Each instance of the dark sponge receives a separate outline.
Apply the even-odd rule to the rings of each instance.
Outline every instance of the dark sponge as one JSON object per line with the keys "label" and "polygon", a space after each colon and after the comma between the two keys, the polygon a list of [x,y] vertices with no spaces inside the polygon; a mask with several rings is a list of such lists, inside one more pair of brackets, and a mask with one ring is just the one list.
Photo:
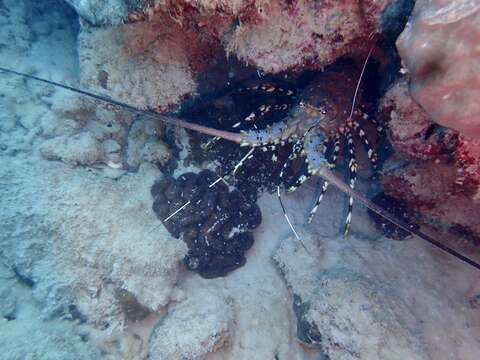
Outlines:
{"label": "dark sponge", "polygon": [[[416,229],[417,227],[413,221],[413,217],[412,213],[408,208],[405,202],[381,192],[372,199],[372,202],[386,210],[387,212],[403,222],[412,229]],[[404,240],[412,234],[401,228],[369,209],[368,210],[368,214],[375,224],[378,230],[379,230],[388,238],[396,240]]]}
{"label": "dark sponge", "polygon": [[[227,184],[218,181],[213,187],[209,187],[218,177],[213,171],[205,170],[198,174],[190,173],[181,174],[177,179],[168,178],[155,182],[151,189],[151,193],[154,200],[152,207],[157,216],[172,235],[178,238],[181,234],[190,251],[183,260],[188,270],[198,272],[203,278],[212,278],[224,276],[246,263],[245,252],[253,245],[254,239],[251,231],[260,225],[262,218],[260,208],[253,202],[247,199],[237,190],[229,191]],[[191,203],[167,221],[163,220],[183,206],[189,200]]]}

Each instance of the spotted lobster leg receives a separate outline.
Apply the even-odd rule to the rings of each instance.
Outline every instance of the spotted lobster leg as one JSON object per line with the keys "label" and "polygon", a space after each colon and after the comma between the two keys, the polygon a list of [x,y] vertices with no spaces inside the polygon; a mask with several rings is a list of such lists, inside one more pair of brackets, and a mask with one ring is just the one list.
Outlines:
{"label": "spotted lobster leg", "polygon": [[[329,185],[328,181],[324,180],[323,183],[320,193],[312,209],[309,214],[307,221],[310,224],[313,220],[315,214],[327,190]],[[335,166],[340,150],[340,135],[337,131],[333,139],[333,148],[331,160],[331,164]]]}

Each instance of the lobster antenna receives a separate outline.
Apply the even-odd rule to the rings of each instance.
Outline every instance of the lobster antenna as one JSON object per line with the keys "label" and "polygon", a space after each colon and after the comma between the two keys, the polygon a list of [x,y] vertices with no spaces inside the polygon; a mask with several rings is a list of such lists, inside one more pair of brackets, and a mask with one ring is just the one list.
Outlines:
{"label": "lobster antenna", "polygon": [[69,86],[65,84],[60,83],[24,73],[2,67],[0,67],[0,72],[8,73],[20,77],[34,80],[51,85],[65,89],[69,91],[83,95],[87,97],[117,106],[139,115],[142,115],[171,125],[188,129],[198,132],[213,136],[217,136],[236,143],[241,143],[241,138],[240,134],[221,130],[214,129],[194,123],[191,123],[184,120],[173,117],[162,115],[152,111],[142,110],[124,102],[118,101],[106,96],[101,95],[88,91]]}
{"label": "lobster antenna", "polygon": [[349,117],[350,118],[352,117],[355,109],[356,103],[357,98],[361,82],[366,69],[367,64],[369,60],[374,49],[374,45],[372,45],[366,58],[363,65],[356,87],[354,95],[352,102],[352,105]]}
{"label": "lobster antenna", "polygon": [[425,231],[418,230],[409,225],[405,222],[397,218],[356,191],[352,189],[347,185],[330,170],[326,168],[321,168],[317,174],[343,192],[362,204],[366,207],[385,219],[409,233],[418,237],[445,252],[455,257],[465,263],[474,267],[480,271],[480,264],[455,250],[440,242],[424,232]]}

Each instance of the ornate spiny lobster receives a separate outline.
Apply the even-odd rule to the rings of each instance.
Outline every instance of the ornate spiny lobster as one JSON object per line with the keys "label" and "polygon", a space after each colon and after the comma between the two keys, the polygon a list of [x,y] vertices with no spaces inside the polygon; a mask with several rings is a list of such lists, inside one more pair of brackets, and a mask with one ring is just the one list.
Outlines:
{"label": "ornate spiny lobster", "polygon": [[[335,67],[321,73],[312,80],[302,93],[298,101],[285,118],[261,130],[254,125],[254,129],[238,132],[232,132],[215,129],[158,114],[141,111],[129,105],[81,90],[34,77],[28,77],[61,87],[138,112],[159,118],[164,122],[194,130],[219,138],[226,139],[251,148],[247,153],[234,167],[231,172],[235,174],[246,161],[253,157],[255,151],[274,151],[277,146],[293,143],[292,150],[280,173],[279,184],[282,182],[289,163],[297,157],[303,158],[306,164],[306,173],[301,175],[288,190],[293,191],[309,178],[334,167],[341,148],[341,143],[345,141],[348,151],[348,167],[350,176],[349,187],[354,190],[357,170],[357,162],[355,158],[354,135],[356,134],[363,142],[367,148],[368,156],[375,167],[377,157],[376,152],[372,149],[361,124],[368,117],[355,108],[357,98],[361,98],[359,86],[365,65],[360,74],[352,66],[344,66],[339,70]],[[289,96],[294,93],[290,90],[263,84],[265,85],[242,89],[249,92],[282,93]],[[314,215],[326,191],[330,181],[325,180],[318,198],[308,218],[308,222],[312,221]],[[260,119],[271,107],[263,105],[259,108],[260,114],[253,112],[244,119],[245,123]],[[353,196],[350,195],[344,231],[344,235],[348,235],[352,214]],[[185,204],[163,221],[167,221],[189,204]],[[294,233],[298,237],[285,211],[285,216]],[[6,69],[1,70],[19,75],[25,75]],[[277,192],[281,203],[280,185],[278,185]],[[213,186],[223,178],[221,177],[210,186]],[[238,127],[242,124],[238,123],[232,127]]]}
{"label": "ornate spiny lobster", "polygon": [[[413,234],[462,261],[480,270],[480,264],[459,252],[447,246],[413,225],[399,219],[358,193],[354,189],[357,166],[354,154],[353,133],[357,134],[367,148],[368,156],[375,167],[377,156],[371,147],[359,122],[366,117],[355,109],[361,79],[366,66],[365,62],[355,88],[353,78],[344,74],[343,80],[335,76],[338,94],[317,92],[323,86],[321,82],[313,82],[304,95],[313,94],[308,103],[301,101],[284,120],[267,129],[235,133],[211,128],[153,112],[141,110],[128,104],[94,93],[6,68],[0,66],[0,72],[9,74],[59,87],[109,104],[165,123],[235,142],[242,145],[253,147],[230,172],[235,173],[257,148],[274,148],[278,143],[295,141],[289,160],[303,154],[308,165],[307,175],[301,176],[292,189],[296,188],[310,176],[316,174],[325,180],[318,199],[309,216],[310,221],[330,182],[349,197],[349,210],[345,227],[347,234],[351,220],[351,209],[354,198],[380,216],[409,233]],[[350,181],[348,185],[330,171],[340,150],[340,142],[343,137],[347,143],[349,158]],[[295,235],[299,238],[290,222],[280,198],[280,189],[278,185],[278,195],[285,216]],[[350,113],[346,117],[349,101],[348,94],[352,94]],[[334,125],[339,118],[345,119],[340,127]],[[329,147],[332,148],[330,162],[327,160]],[[223,180],[220,176],[210,187]],[[173,216],[190,203],[186,204],[170,216]],[[383,130],[371,119],[378,131]],[[289,165],[285,163],[283,169]]]}
{"label": "ornate spiny lobster", "polygon": [[[317,174],[321,169],[334,167],[344,142],[348,151],[349,187],[354,190],[357,170],[354,136],[358,136],[365,146],[369,158],[375,168],[377,157],[368,140],[363,124],[369,117],[360,111],[354,109],[356,99],[361,97],[358,87],[360,74],[349,66],[343,66],[340,70],[336,67],[321,73],[305,88],[298,103],[285,118],[262,130],[253,129],[246,131],[241,131],[237,138],[241,145],[252,147],[245,157],[235,166],[235,171],[258,149],[265,151],[274,150],[288,142],[293,143],[292,151],[281,172],[279,182],[281,182],[290,161],[298,157],[302,157],[306,163],[306,173],[301,175],[288,190],[293,191],[309,178]],[[250,87],[244,90],[255,92],[279,92],[283,94],[289,90],[268,85]],[[319,196],[308,218],[308,222],[312,221],[314,215],[327,189],[329,182],[325,181]],[[259,108],[260,114],[253,112],[245,118],[244,122],[252,122],[252,119],[258,119],[271,107],[262,104]],[[351,221],[353,198],[350,197],[344,232],[344,236],[348,234]],[[376,129],[381,130],[373,119]],[[237,123],[232,127],[239,127],[241,123]],[[280,196],[279,187],[276,192]]]}

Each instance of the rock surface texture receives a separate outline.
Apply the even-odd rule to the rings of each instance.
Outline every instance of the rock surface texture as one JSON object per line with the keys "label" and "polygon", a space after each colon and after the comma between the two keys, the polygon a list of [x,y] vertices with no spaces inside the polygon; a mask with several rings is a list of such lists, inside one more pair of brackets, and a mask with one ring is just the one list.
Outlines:
{"label": "rock surface texture", "polygon": [[[204,290],[199,290],[190,294],[188,299],[178,305],[161,320],[152,336],[150,343],[149,355],[151,360],[169,359],[173,360],[194,359],[205,359],[208,354],[227,346],[232,335],[234,315],[232,306],[220,295]],[[201,299],[208,299],[208,301],[201,301]]]}
{"label": "rock surface texture", "polygon": [[396,152],[396,157],[389,160],[384,168],[382,180],[386,193],[406,202],[410,208],[416,210],[430,222],[439,222],[457,235],[469,239],[471,243],[478,244],[480,240],[480,229],[476,215],[480,208],[479,195],[480,174],[478,170],[480,162],[478,141],[460,134],[456,131],[440,126],[433,122],[428,114],[414,100],[408,92],[407,80],[401,79],[387,92],[380,102],[380,116],[388,125],[388,136]]}
{"label": "rock surface texture", "polygon": [[[432,326],[452,320],[458,325],[473,316],[478,327],[478,315],[471,309],[464,308],[466,312],[449,311],[453,303],[461,306],[463,289],[449,287],[450,296],[446,298],[439,294],[443,292],[441,271],[428,280],[418,275],[426,272],[430,266],[435,266],[431,261],[435,255],[417,241],[396,242],[380,240],[374,248],[352,236],[347,243],[325,237],[320,241],[312,234],[303,238],[308,251],[290,239],[284,239],[273,258],[294,296],[294,308],[302,315],[298,318],[297,337],[307,343],[319,346],[328,359],[420,359],[443,358],[473,358],[468,348],[477,340],[464,338],[459,333],[455,340],[444,337],[431,342]],[[392,283],[394,275],[407,261],[407,257],[417,257],[412,253],[421,254],[424,263],[412,264],[408,271]],[[442,262],[443,271],[454,273],[462,269]],[[442,345],[448,346],[448,355],[440,354]],[[445,343],[440,345],[441,341],[452,341],[451,346]]]}

